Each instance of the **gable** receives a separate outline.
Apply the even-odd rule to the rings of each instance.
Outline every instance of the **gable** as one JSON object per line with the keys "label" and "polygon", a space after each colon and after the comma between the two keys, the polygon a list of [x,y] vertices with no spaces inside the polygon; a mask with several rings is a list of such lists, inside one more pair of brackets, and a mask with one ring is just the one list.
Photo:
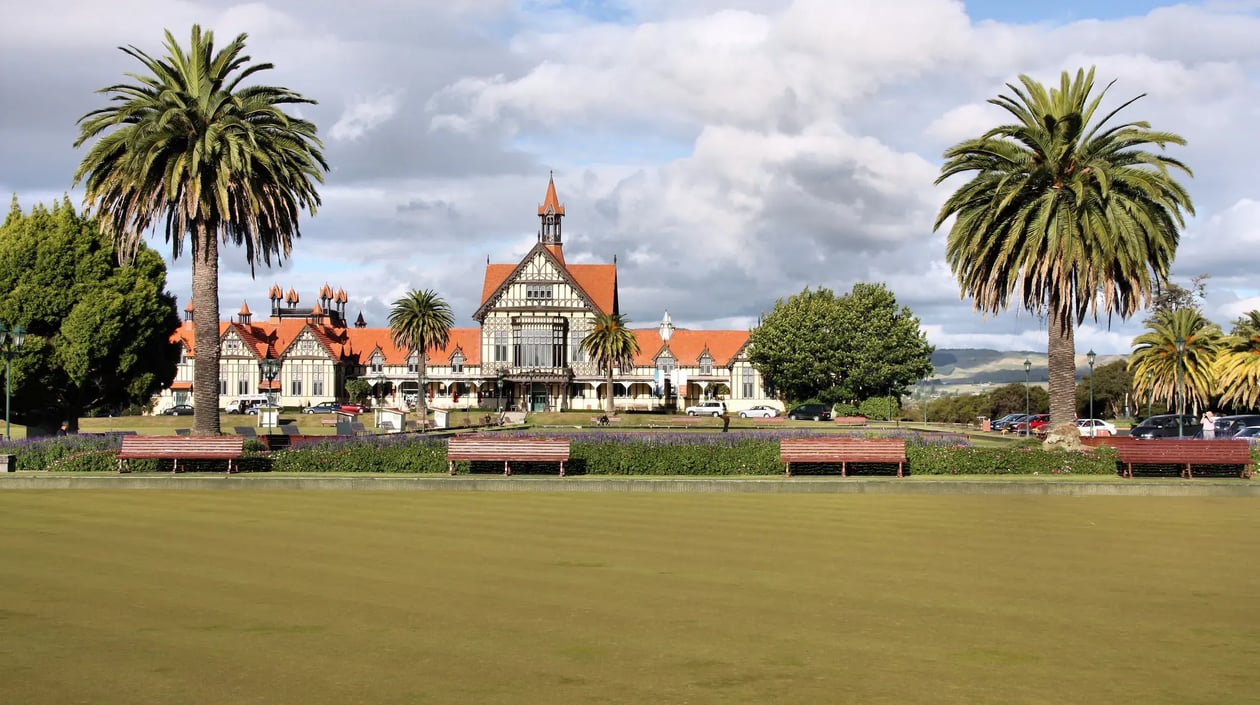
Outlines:
{"label": "gable", "polygon": [[[483,302],[472,318],[480,322],[493,309],[544,311],[550,310],[565,311],[580,310],[598,312],[611,311],[615,301],[615,274],[603,277],[609,281],[599,300],[593,298],[572,270],[578,267],[601,267],[615,272],[615,265],[577,265],[569,268],[546,246],[538,244],[516,266],[488,264],[483,285]],[[594,283],[600,278],[587,276]],[[589,274],[589,269],[582,272]]]}

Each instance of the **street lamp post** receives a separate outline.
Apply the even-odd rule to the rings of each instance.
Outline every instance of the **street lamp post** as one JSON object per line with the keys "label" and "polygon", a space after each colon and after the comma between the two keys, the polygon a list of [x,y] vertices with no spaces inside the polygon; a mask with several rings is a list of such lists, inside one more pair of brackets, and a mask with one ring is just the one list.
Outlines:
{"label": "street lamp post", "polygon": [[[279,371],[279,361],[272,359],[265,359],[259,363],[261,376],[267,383],[266,392],[268,400],[268,408],[275,409],[275,402],[273,398],[273,385]],[[267,419],[267,427],[271,427],[271,421],[273,417],[269,416]],[[269,411],[268,414],[275,414]]]}
{"label": "street lamp post", "polygon": [[1090,369],[1089,390],[1089,412],[1091,436],[1095,436],[1094,415],[1093,381],[1096,354],[1091,348],[1087,354],[1087,358]]}
{"label": "street lamp post", "polygon": [[1030,416],[1029,375],[1032,364],[1030,360],[1026,359],[1023,364],[1025,371],[1025,386],[1026,410],[1024,422],[1025,426],[1025,435],[1027,436],[1030,431]]}
{"label": "street lamp post", "polygon": [[4,437],[6,441],[11,440],[10,413],[11,385],[11,362],[12,358],[19,348],[23,345],[25,337],[25,331],[20,324],[10,328],[4,323],[0,321],[0,352],[5,360],[5,432]]}
{"label": "street lamp post", "polygon": [[[1184,337],[1178,336],[1175,342],[1177,355],[1176,360],[1176,388],[1174,391],[1174,401],[1175,411],[1177,415],[1178,433],[1178,438],[1183,437],[1183,425],[1182,410],[1181,406],[1184,405],[1184,390],[1182,390],[1182,361],[1186,342]],[[1178,395],[1180,398],[1178,402]]]}
{"label": "street lamp post", "polygon": [[1148,369],[1146,373],[1148,392],[1148,410],[1147,419],[1152,415],[1153,385],[1153,370]]}

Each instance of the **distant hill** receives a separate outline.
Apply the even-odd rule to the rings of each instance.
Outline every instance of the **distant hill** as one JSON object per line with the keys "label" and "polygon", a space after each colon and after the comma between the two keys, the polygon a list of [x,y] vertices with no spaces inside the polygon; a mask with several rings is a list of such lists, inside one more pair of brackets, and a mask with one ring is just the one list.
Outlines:
{"label": "distant hill", "polygon": [[[986,388],[1025,382],[1024,362],[1028,359],[1032,364],[1027,381],[1044,386],[1048,380],[1046,353],[1027,351],[1000,351],[988,349],[954,349],[939,349],[930,357],[935,370],[934,376],[923,382],[937,393],[961,393],[982,391]],[[1083,351],[1077,351],[1078,377],[1088,375],[1088,365]],[[1096,366],[1126,359],[1124,355],[1097,355]]]}

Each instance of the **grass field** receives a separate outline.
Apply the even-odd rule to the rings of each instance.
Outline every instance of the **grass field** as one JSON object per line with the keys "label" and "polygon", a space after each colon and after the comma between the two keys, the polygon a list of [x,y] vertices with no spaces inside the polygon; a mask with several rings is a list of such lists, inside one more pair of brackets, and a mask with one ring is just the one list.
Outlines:
{"label": "grass field", "polygon": [[584,703],[1046,703],[1255,703],[1260,639],[1260,521],[1255,500],[942,496],[610,495],[492,493],[13,491],[0,493],[0,703],[228,703],[391,704]]}

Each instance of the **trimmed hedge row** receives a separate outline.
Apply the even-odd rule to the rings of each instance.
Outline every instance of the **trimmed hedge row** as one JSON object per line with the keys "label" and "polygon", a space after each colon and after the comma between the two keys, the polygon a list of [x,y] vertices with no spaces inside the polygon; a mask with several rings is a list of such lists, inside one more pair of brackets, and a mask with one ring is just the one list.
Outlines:
{"label": "trimmed hedge row", "polygon": [[[592,433],[573,436],[569,473],[608,476],[703,476],[776,475],[783,472],[778,443],[781,438],[812,435],[752,432],[721,434],[662,433],[658,434]],[[1090,451],[1071,451],[1030,444],[996,448],[971,446],[961,437],[929,437],[907,434],[907,473],[921,475],[1021,475],[1062,473],[1108,475],[1118,472],[1115,450],[1104,446]],[[447,469],[445,438],[397,434],[314,442],[269,454],[258,453],[259,445],[250,443],[241,468],[246,471],[308,472],[444,473]],[[18,470],[85,471],[112,471],[116,468],[115,454],[120,442],[117,438],[81,435],[9,445],[8,452],[16,454]],[[169,469],[169,462],[131,461],[135,472]],[[888,474],[891,466],[854,466],[854,471]],[[458,472],[482,471],[465,463],[457,463]],[[517,433],[497,437],[526,437],[539,434]],[[499,465],[490,463],[484,470],[498,472]],[[836,472],[834,467],[822,466],[819,471]],[[206,470],[219,470],[218,463]],[[550,465],[540,471],[552,472]]]}

